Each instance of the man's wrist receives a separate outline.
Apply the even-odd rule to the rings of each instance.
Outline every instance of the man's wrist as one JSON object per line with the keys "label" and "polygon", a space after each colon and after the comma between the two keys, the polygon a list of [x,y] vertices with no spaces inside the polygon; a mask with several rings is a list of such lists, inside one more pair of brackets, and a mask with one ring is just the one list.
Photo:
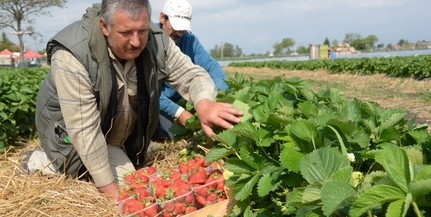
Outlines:
{"label": "man's wrist", "polygon": [[174,119],[178,119],[179,117],[185,110],[184,108],[180,106],[177,110],[174,117],[176,118]]}

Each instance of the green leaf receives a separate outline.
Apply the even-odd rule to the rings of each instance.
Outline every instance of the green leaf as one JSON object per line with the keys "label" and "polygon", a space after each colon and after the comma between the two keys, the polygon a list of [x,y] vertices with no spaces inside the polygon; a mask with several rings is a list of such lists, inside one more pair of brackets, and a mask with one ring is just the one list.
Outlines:
{"label": "green leaf", "polygon": [[237,100],[235,100],[232,105],[235,108],[239,110],[243,111],[244,115],[241,117],[240,118],[241,122],[245,122],[251,119],[252,117],[251,109],[249,105],[241,101]]}
{"label": "green leaf", "polygon": [[317,117],[319,113],[319,111],[316,105],[309,101],[307,101],[298,104],[298,107],[308,118]]}
{"label": "green leaf", "polygon": [[271,192],[278,188],[277,183],[275,180],[273,180],[270,174],[264,174],[260,179],[258,183],[257,190],[257,192],[260,197],[264,197],[268,195],[270,191]]}
{"label": "green leaf", "polygon": [[229,155],[230,153],[230,151],[228,149],[224,148],[211,148],[208,153],[206,157],[206,160],[209,162],[213,162],[223,158]]}
{"label": "green leaf", "polygon": [[405,200],[403,199],[399,199],[401,200],[397,200],[389,204],[389,205],[386,212],[386,216],[395,217],[402,217],[403,215],[402,216]]}
{"label": "green leaf", "polygon": [[431,165],[420,165],[416,167],[416,174],[414,180],[424,180],[431,179]]}
{"label": "green leaf", "polygon": [[215,140],[227,145],[231,147],[233,147],[236,142],[236,133],[231,130],[225,130],[213,136],[213,137]]}
{"label": "green leaf", "polygon": [[409,160],[413,166],[418,165],[420,165],[424,163],[424,156],[421,150],[416,149],[418,148],[410,147],[405,147],[404,151],[405,150]]}
{"label": "green leaf", "polygon": [[239,201],[242,201],[247,199],[251,194],[251,193],[259,179],[259,175],[255,175],[248,178],[241,180],[234,185],[233,188],[234,194],[234,198]]}
{"label": "green leaf", "polygon": [[314,124],[309,121],[305,120],[297,120],[293,122],[290,128],[290,132],[294,135],[306,141],[311,142],[315,139],[314,138],[317,134],[316,126],[314,126]]}
{"label": "green leaf", "polygon": [[324,214],[327,216],[331,216],[332,213],[341,208],[346,204],[346,200],[350,198],[356,194],[357,193],[355,189],[349,184],[344,182],[338,181],[331,181],[323,185],[321,192],[321,197],[323,205],[322,209],[323,209]]}
{"label": "green leaf", "polygon": [[337,171],[331,175],[330,179],[340,181],[346,183],[350,183],[352,179],[353,168],[351,166],[347,166],[347,167],[342,168]]}
{"label": "green leaf", "polygon": [[393,186],[385,185],[376,185],[371,188],[366,190],[352,205],[349,211],[349,215],[353,217],[360,216],[368,210],[381,206],[386,203],[406,198],[406,194],[399,188]]}
{"label": "green leaf", "polygon": [[246,145],[242,145],[239,152],[240,156],[240,159],[246,163],[251,167],[254,169],[252,170],[260,170],[262,165],[260,164],[266,160],[262,157],[254,153],[253,152],[252,148],[249,145],[245,144]]}
{"label": "green leaf", "polygon": [[320,202],[321,198],[321,185],[318,183],[314,184],[311,184],[305,187],[301,200],[302,203],[311,203]]}
{"label": "green leaf", "polygon": [[236,125],[231,129],[228,131],[231,131],[239,135],[248,137],[252,139],[257,143],[259,140],[258,135],[258,130],[249,122],[243,122]]}
{"label": "green leaf", "polygon": [[280,154],[280,160],[281,166],[294,172],[299,172],[300,159],[305,155],[294,148],[292,147],[285,147]]}
{"label": "green leaf", "polygon": [[335,173],[339,170],[346,167],[351,167],[346,156],[342,155],[338,149],[334,148],[324,147],[326,148],[321,148],[314,151],[310,153],[303,157],[300,161],[300,169],[301,173],[306,180],[310,183],[318,182],[319,181],[328,179]]}
{"label": "green leaf", "polygon": [[425,195],[431,192],[431,179],[428,179],[424,180],[415,180],[409,183],[409,192],[412,194],[416,197],[421,195]]}
{"label": "green leaf", "polygon": [[253,173],[255,170],[245,162],[237,158],[230,158],[226,160],[225,164],[227,169],[232,172],[236,175],[240,175],[244,173],[247,174]]}
{"label": "green leaf", "polygon": [[411,194],[407,194],[407,196],[403,199],[398,200],[391,203],[389,205],[386,212],[386,216],[392,216],[396,217],[398,216],[402,217],[406,216],[406,215],[411,203],[412,203],[413,199]]}
{"label": "green leaf", "polygon": [[410,172],[409,161],[406,152],[401,148],[397,147],[393,145],[385,145],[381,153],[376,156],[375,160],[384,167],[384,168],[393,182],[398,186],[406,193],[408,192],[408,185],[411,180],[411,176]]}

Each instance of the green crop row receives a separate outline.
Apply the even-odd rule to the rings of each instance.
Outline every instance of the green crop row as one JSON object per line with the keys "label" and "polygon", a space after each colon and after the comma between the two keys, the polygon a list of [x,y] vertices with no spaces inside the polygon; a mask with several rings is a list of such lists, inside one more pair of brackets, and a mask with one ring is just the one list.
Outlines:
{"label": "green crop row", "polygon": [[363,74],[367,75],[374,74],[385,74],[389,76],[404,78],[424,79],[431,77],[431,55],[421,55],[419,56],[393,57],[369,58],[344,58],[324,60],[287,61],[274,61],[252,62],[233,62],[229,64],[229,66],[236,67],[254,67],[258,68],[267,67],[276,69],[297,70],[327,70],[331,73],[342,73]]}
{"label": "green crop row", "polygon": [[35,135],[35,126],[34,122],[36,97],[41,83],[47,72],[46,69],[37,68],[25,69],[0,69],[0,149],[0,153],[4,152],[6,149],[15,144],[23,138],[27,138]]}

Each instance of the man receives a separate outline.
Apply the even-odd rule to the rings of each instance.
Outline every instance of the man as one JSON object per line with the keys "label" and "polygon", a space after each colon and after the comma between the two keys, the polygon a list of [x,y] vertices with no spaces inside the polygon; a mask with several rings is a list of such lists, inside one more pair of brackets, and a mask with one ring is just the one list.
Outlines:
{"label": "man", "polygon": [[[204,48],[195,35],[191,33],[191,28],[192,8],[190,4],[187,0],[167,0],[164,5],[159,17],[159,22],[158,26],[166,32],[177,45],[183,53],[190,57],[193,63],[202,67],[207,71],[215,83],[217,90],[229,90],[229,87],[225,81],[226,75],[217,61],[214,60]],[[153,138],[156,140],[173,139],[174,135],[168,130],[173,125],[175,118],[180,124],[185,125],[186,121],[193,115],[178,104],[183,99],[181,96],[172,86],[165,82],[163,86],[160,101],[160,118],[159,125]]]}
{"label": "man", "polygon": [[125,173],[144,166],[146,153],[158,120],[160,87],[163,80],[178,90],[180,94],[194,104],[203,129],[208,136],[214,134],[212,127],[217,125],[227,129],[238,123],[242,112],[233,108],[230,104],[215,102],[216,91],[213,81],[202,68],[193,64],[163,32],[151,23],[150,5],[148,0],[102,0],[101,4],[94,4],[80,20],[66,27],[54,36],[47,44],[48,61],[51,65],[51,69],[43,83],[38,94],[36,110],[36,125],[42,145],[43,151],[33,152],[29,159],[31,165],[33,153],[37,156],[46,156],[51,164],[49,167],[51,171],[77,177],[88,174],[100,192],[115,200],[118,196],[118,185]]}

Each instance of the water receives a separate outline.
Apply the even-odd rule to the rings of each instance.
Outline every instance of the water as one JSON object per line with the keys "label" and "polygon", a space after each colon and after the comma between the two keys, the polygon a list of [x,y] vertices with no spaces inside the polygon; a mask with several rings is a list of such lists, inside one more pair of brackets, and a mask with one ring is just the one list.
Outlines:
{"label": "water", "polygon": [[[354,54],[338,55],[337,58],[363,58],[384,57],[407,56],[430,55],[431,55],[431,49],[426,49],[424,50],[410,50],[402,51],[380,52],[376,52],[366,53]],[[229,63],[234,62],[250,62],[273,61],[298,61],[309,60],[309,56],[289,56],[287,57],[274,57],[262,58],[243,60],[218,60],[219,64],[223,67],[228,65]]]}

